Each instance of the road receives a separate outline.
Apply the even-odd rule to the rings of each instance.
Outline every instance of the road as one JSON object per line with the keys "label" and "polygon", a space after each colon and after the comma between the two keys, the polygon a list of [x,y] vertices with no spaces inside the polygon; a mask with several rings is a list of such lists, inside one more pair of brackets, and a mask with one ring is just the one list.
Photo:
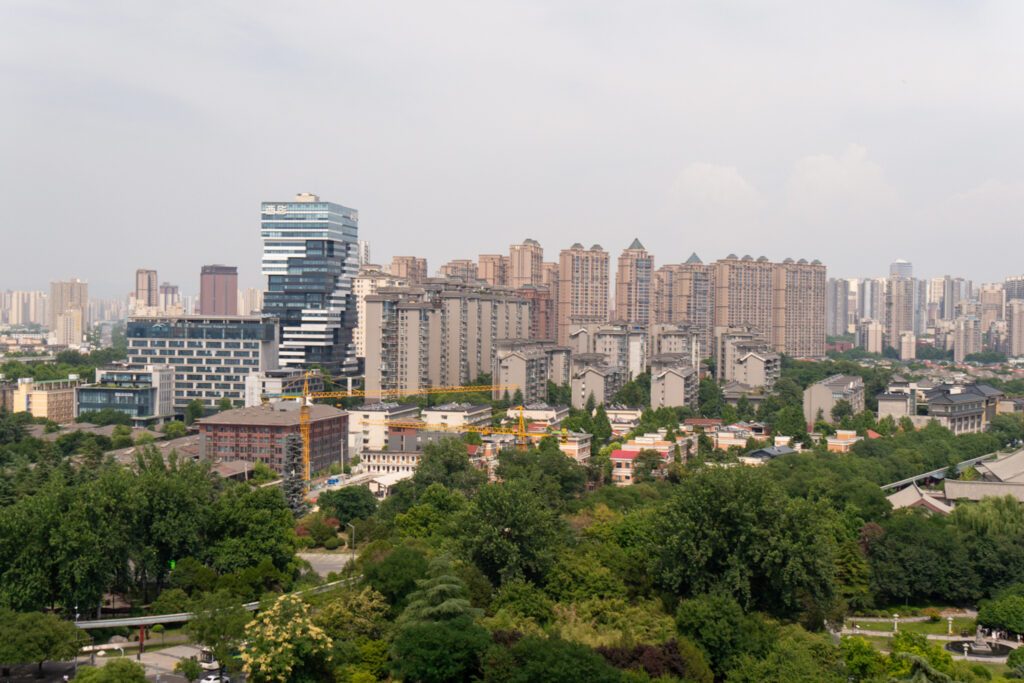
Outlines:
{"label": "road", "polygon": [[298,557],[309,562],[313,569],[322,577],[326,578],[328,573],[332,572],[340,573],[349,562],[354,558],[355,554],[350,552],[327,552],[323,553],[297,553]]}

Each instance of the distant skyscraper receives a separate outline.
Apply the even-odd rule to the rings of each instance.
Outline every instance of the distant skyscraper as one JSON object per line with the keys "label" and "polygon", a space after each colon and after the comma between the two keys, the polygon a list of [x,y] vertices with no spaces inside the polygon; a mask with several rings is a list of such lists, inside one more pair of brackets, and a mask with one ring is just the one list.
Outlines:
{"label": "distant skyscraper", "polygon": [[322,200],[314,194],[301,193],[293,201],[263,202],[261,208],[261,232],[264,246],[262,272],[268,279],[263,308],[264,312],[279,318],[281,327],[280,362],[284,367],[320,364],[330,373],[354,373],[358,369],[352,337],[356,314],[351,280],[357,271],[358,214],[356,210]]}
{"label": "distant skyscraper", "polygon": [[913,267],[911,262],[903,259],[899,259],[890,264],[890,277],[898,277],[909,278],[913,277]]}
{"label": "distant skyscraper", "polygon": [[159,286],[158,295],[158,301],[157,306],[161,309],[166,311],[181,303],[179,289],[177,286],[164,282]]}
{"label": "distant skyscraper", "polygon": [[619,256],[616,278],[615,304],[614,317],[636,325],[649,325],[652,321],[652,301],[654,257],[648,253],[637,238]]}
{"label": "distant skyscraper", "polygon": [[600,324],[608,321],[609,275],[609,254],[599,245],[594,245],[589,249],[585,249],[580,243],[575,243],[571,248],[560,251],[557,316],[558,332],[558,342],[563,345],[567,343],[570,327],[575,324]]}
{"label": "distant skyscraper", "polygon": [[477,278],[477,265],[473,260],[467,259],[459,259],[450,261],[442,266],[439,271],[439,276],[456,279],[466,282],[474,282]]}
{"label": "distant skyscraper", "polygon": [[888,282],[885,302],[885,344],[898,350],[900,337],[903,332],[915,332],[915,302],[917,291],[916,280],[908,277],[891,276]]}
{"label": "distant skyscraper", "polygon": [[370,263],[370,244],[368,240],[358,240],[358,264],[360,267]]}
{"label": "distant skyscraper", "polygon": [[542,278],[543,249],[537,241],[532,239],[527,239],[521,244],[510,246],[508,279],[507,284],[516,289],[529,285],[541,285]]}
{"label": "distant skyscraper", "polygon": [[826,315],[826,334],[832,336],[839,336],[847,334],[849,296],[849,280],[830,278],[827,282]]}
{"label": "distant skyscraper", "polygon": [[48,324],[51,333],[57,330],[58,317],[71,309],[76,309],[82,313],[82,329],[87,331],[88,327],[87,321],[83,319],[87,315],[88,303],[88,287],[87,283],[74,278],[69,281],[51,282],[51,287],[49,303],[49,317]]}
{"label": "distant skyscraper", "polygon": [[159,304],[157,280],[157,270],[137,269],[135,277],[135,306],[157,307]]}
{"label": "distant skyscraper", "polygon": [[218,265],[204,265],[201,270],[200,303],[200,315],[238,315],[237,290],[237,266]]}
{"label": "distant skyscraper", "polygon": [[253,287],[248,287],[241,293],[239,301],[240,302],[239,311],[239,315],[251,315],[261,313],[263,306],[263,290]]}
{"label": "distant skyscraper", "polygon": [[1007,302],[1014,299],[1019,299],[1024,300],[1024,275],[1006,278],[1004,284],[1005,298]]}
{"label": "distant skyscraper", "polygon": [[1006,307],[1006,317],[1009,349],[1008,356],[1017,358],[1024,357],[1024,298],[1017,298],[1007,302]]}

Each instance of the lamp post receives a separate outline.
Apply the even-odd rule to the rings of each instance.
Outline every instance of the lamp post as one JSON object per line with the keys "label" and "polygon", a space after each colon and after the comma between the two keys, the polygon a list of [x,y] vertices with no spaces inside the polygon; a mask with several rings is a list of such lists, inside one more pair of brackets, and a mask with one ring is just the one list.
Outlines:
{"label": "lamp post", "polygon": [[953,618],[954,617],[951,616],[947,617],[948,624],[948,628],[947,635],[952,635],[952,628]]}
{"label": "lamp post", "polygon": [[355,529],[354,525],[350,522],[345,525],[351,529],[350,540],[351,538],[350,547],[350,552],[355,553]]}
{"label": "lamp post", "polygon": [[[75,609],[75,623],[77,624],[79,620],[80,616],[78,605],[76,602]],[[77,677],[78,654],[77,650],[75,654],[74,671],[75,677]],[[76,630],[76,645],[77,643],[77,636],[78,634]]]}
{"label": "lamp post", "polygon": [[899,616],[897,612],[893,614],[894,622],[894,630],[893,628],[894,633],[898,632],[898,620]]}

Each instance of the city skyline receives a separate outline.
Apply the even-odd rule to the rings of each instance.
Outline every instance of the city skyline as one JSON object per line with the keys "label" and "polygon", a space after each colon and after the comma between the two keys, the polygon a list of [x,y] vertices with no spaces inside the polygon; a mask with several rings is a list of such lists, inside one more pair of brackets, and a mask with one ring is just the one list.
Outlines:
{"label": "city skyline", "polygon": [[[185,287],[204,263],[238,263],[242,286],[259,285],[258,205],[267,196],[308,190],[361,209],[363,233],[380,263],[401,252],[437,262],[491,251],[497,234],[564,237],[563,243],[600,243],[615,252],[637,236],[650,253],[679,262],[693,250],[708,260],[734,251],[777,260],[801,255],[826,262],[835,277],[883,276],[893,258],[913,259],[923,277],[953,273],[978,281],[1002,279],[1018,269],[1010,252],[961,244],[980,230],[991,244],[1013,239],[1024,196],[1016,122],[1024,108],[1024,76],[1016,67],[1024,51],[1014,32],[1024,8],[1010,2],[957,6],[862,4],[845,8],[798,2],[782,8],[742,2],[718,6],[510,5],[504,7],[319,7],[314,22],[272,5],[247,5],[245,13],[169,8],[155,26],[145,8],[101,5],[86,13],[67,6],[17,2],[0,31],[8,50],[5,66],[4,150],[0,168],[9,233],[26,253],[47,253],[46,274],[30,259],[15,260],[0,282],[0,288],[43,289],[49,280],[80,276],[100,295],[123,294],[136,267],[157,268],[168,281]],[[253,106],[270,92],[304,106],[281,108]],[[110,242],[118,243],[117,264],[110,264]]]}

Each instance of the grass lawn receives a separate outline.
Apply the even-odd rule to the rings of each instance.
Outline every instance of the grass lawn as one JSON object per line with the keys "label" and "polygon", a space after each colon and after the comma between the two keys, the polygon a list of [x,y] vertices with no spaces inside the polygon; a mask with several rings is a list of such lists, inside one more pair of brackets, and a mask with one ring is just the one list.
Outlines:
{"label": "grass lawn", "polygon": [[[948,622],[943,618],[940,622],[900,622],[899,630],[921,634],[944,635],[948,633]],[[885,622],[865,621],[859,621],[855,618],[848,618],[845,625],[850,629],[856,621],[862,630],[884,631],[892,632],[893,623],[891,619]],[[959,617],[953,619],[953,634],[958,635],[965,629],[973,636],[976,627],[974,618]]]}

